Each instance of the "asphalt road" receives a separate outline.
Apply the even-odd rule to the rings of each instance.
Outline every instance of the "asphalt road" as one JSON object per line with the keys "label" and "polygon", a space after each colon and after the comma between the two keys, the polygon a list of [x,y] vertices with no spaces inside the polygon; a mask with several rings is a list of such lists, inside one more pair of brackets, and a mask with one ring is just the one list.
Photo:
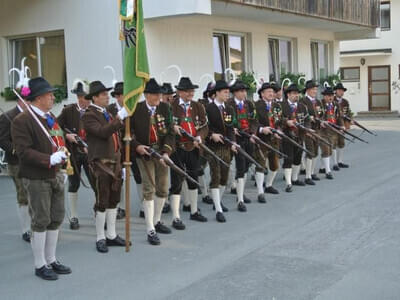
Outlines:
{"label": "asphalt road", "polygon": [[[73,268],[73,274],[61,277],[55,282],[46,282],[33,275],[33,258],[30,246],[21,240],[16,212],[15,192],[11,180],[0,176],[0,267],[0,299],[116,299],[122,297],[133,299],[266,299],[284,300],[317,299],[363,299],[400,299],[400,190],[399,185],[400,165],[398,152],[400,148],[400,120],[367,120],[362,123],[379,132],[377,137],[362,134],[371,144],[354,143],[348,146],[345,157],[352,168],[334,172],[335,180],[331,181],[324,179],[314,187],[297,187],[291,195],[284,192],[284,182],[281,175],[277,176],[276,186],[282,193],[276,196],[268,195],[268,204],[249,203],[247,214],[235,210],[234,195],[226,194],[223,201],[231,210],[226,215],[228,223],[218,224],[210,205],[200,204],[202,211],[209,219],[209,223],[201,224],[190,221],[188,213],[181,213],[188,229],[161,237],[163,245],[156,247],[146,243],[144,220],[138,218],[139,207],[136,199],[132,199],[132,230],[133,246],[130,253],[125,253],[123,248],[112,248],[108,255],[95,252],[95,230],[92,210],[93,198],[89,190],[81,189],[79,206],[81,230],[71,232],[66,221],[63,226],[58,247],[58,258]],[[256,199],[256,191],[252,181],[248,181],[246,192],[251,198]],[[117,230],[123,235],[124,223],[120,221]],[[171,223],[171,215],[163,215],[164,222]]]}

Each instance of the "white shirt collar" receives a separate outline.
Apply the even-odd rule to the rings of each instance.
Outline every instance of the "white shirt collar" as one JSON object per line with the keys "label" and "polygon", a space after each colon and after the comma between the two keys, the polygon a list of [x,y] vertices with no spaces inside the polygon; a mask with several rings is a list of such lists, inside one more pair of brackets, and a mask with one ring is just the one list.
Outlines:
{"label": "white shirt collar", "polygon": [[294,104],[297,108],[297,102],[291,102],[288,98],[288,101],[289,105],[293,105]]}
{"label": "white shirt collar", "polygon": [[336,100],[339,102],[341,102],[343,98],[336,97]]}
{"label": "white shirt collar", "polygon": [[183,105],[184,106],[191,103],[190,102],[189,100],[187,103],[186,103],[181,97],[179,100],[179,105]]}
{"label": "white shirt collar", "polygon": [[86,108],[84,108],[80,107],[79,102],[76,103],[76,104],[78,108],[79,111],[86,111]]}
{"label": "white shirt collar", "polygon": [[106,112],[106,109],[97,105],[93,103],[89,104],[94,107],[100,111],[100,112],[104,113],[105,110]]}
{"label": "white shirt collar", "polygon": [[310,96],[306,93],[306,98],[307,96],[310,100],[315,101],[315,98],[314,98]]}
{"label": "white shirt collar", "polygon": [[218,107],[222,106],[221,105],[225,108],[225,103],[224,102],[220,102],[216,99],[215,98],[214,102],[217,106]]}
{"label": "white shirt collar", "polygon": [[237,106],[238,105],[241,103],[244,103],[244,100],[239,100],[236,98],[234,99]]}
{"label": "white shirt collar", "polygon": [[18,104],[16,105],[19,111],[22,112],[23,112],[23,110]]}
{"label": "white shirt collar", "polygon": [[34,105],[30,105],[30,106],[33,110],[35,113],[44,118],[46,118],[46,114],[48,114],[44,112],[35,106]]}
{"label": "white shirt collar", "polygon": [[211,103],[214,101],[212,98],[208,98],[208,102]]}
{"label": "white shirt collar", "polygon": [[123,107],[119,105],[118,101],[114,102],[116,103],[116,106],[119,112],[122,108]]}
{"label": "white shirt collar", "polygon": [[152,111],[154,111],[152,110],[156,108],[156,106],[150,106],[146,100],[146,105],[149,110]]}

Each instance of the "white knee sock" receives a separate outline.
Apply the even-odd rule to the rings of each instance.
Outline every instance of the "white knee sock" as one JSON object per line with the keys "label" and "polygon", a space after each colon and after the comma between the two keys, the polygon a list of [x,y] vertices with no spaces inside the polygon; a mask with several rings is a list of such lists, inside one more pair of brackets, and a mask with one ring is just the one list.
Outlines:
{"label": "white knee sock", "polygon": [[332,151],[332,156],[331,156],[333,160],[333,164],[336,165],[338,164],[337,155],[337,151],[338,150],[334,149]]}
{"label": "white knee sock", "polygon": [[269,170],[266,180],[266,187],[271,187],[273,184],[273,182],[276,176],[277,172],[278,171],[273,171]]}
{"label": "white knee sock", "polygon": [[155,230],[154,225],[154,200],[144,200],[143,203],[143,207],[145,215],[146,228],[147,232],[148,233]]}
{"label": "white knee sock", "polygon": [[244,178],[238,178],[237,181],[237,192],[238,202],[242,202],[244,201],[243,197],[244,191]]}
{"label": "white knee sock", "polygon": [[306,158],[306,179],[311,179],[312,171],[313,171],[312,166],[314,159],[312,159]]}
{"label": "white knee sock", "polygon": [[292,181],[297,181],[298,179],[298,177],[300,169],[300,165],[292,165]]}
{"label": "white knee sock", "polygon": [[237,180],[235,179],[233,179],[231,183],[231,187],[230,185],[231,189],[238,187],[237,186]]}
{"label": "white knee sock", "polygon": [[69,201],[71,218],[78,217],[77,210],[78,194],[76,193],[70,193],[69,191],[68,196]]}
{"label": "white knee sock", "polygon": [[316,157],[312,159],[312,169],[311,167],[312,171],[312,174],[316,174],[317,157]]}
{"label": "white knee sock", "polygon": [[343,163],[344,148],[337,148],[337,159],[338,163]]}
{"label": "white knee sock", "polygon": [[210,188],[211,196],[212,198],[214,203],[216,212],[222,212],[222,209],[220,201],[220,189],[216,188],[212,188],[211,190]]}
{"label": "white knee sock", "polygon": [[161,221],[162,209],[163,211],[164,204],[166,199],[155,196],[154,205],[154,224],[156,224]]}
{"label": "white knee sock", "polygon": [[257,187],[258,195],[263,194],[264,194],[264,190],[263,186],[264,178],[265,176],[263,172],[256,172],[255,176],[256,182]]}
{"label": "white knee sock", "polygon": [[97,241],[104,239],[105,239],[105,235],[104,228],[106,217],[106,212],[102,212],[98,211],[96,213],[96,227]]}
{"label": "white knee sock", "polygon": [[176,219],[180,219],[180,215],[179,211],[180,207],[180,200],[181,196],[179,195],[174,194],[170,196],[170,202],[172,213],[173,220]]}
{"label": "white knee sock", "polygon": [[302,157],[300,170],[306,170],[306,160],[307,158],[303,156]]}
{"label": "white knee sock", "polygon": [[56,261],[56,250],[59,230],[48,230],[46,233],[45,252],[45,258],[48,265]]}
{"label": "white knee sock", "polygon": [[323,160],[324,165],[326,172],[326,174],[331,172],[330,165],[330,157],[324,157]]}
{"label": "white knee sock", "polygon": [[202,196],[204,197],[208,196],[208,187],[206,182],[206,178],[205,175],[203,175],[199,177],[199,181],[201,186]]}
{"label": "white knee sock", "polygon": [[46,236],[46,232],[33,232],[31,238],[31,245],[33,253],[34,259],[35,268],[40,268],[47,264],[45,258],[45,252]]}
{"label": "white knee sock", "polygon": [[115,239],[117,235],[116,232],[116,222],[117,210],[116,208],[114,209],[106,209],[106,213],[107,227],[106,237],[109,239]]}
{"label": "white knee sock", "polygon": [[188,194],[188,188],[187,183],[185,180],[182,185],[182,190],[181,194],[183,199],[183,204],[186,206],[190,205],[190,202]]}
{"label": "white knee sock", "polygon": [[126,207],[125,202],[126,198],[125,197],[125,180],[124,182],[121,189],[121,193],[120,202],[118,204],[118,208],[126,210],[125,209],[125,205]]}
{"label": "white knee sock", "polygon": [[29,209],[28,205],[21,205],[20,207],[18,203],[17,205],[17,210],[20,221],[22,232],[23,233],[30,231],[31,221],[31,219],[29,213]]}
{"label": "white knee sock", "polygon": [[195,214],[198,210],[198,191],[197,189],[190,190],[189,188],[188,193],[190,201],[191,210],[191,214]]}
{"label": "white knee sock", "polygon": [[284,169],[284,173],[286,184],[286,185],[290,185],[292,184],[291,180],[292,176],[292,168],[286,168]]}

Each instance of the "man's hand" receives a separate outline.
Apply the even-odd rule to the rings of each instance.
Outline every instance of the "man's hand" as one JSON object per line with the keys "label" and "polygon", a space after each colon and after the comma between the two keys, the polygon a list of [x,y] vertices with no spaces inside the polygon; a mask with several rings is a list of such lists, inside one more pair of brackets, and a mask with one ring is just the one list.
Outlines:
{"label": "man's hand", "polygon": [[240,136],[240,134],[238,128],[234,128],[234,134],[238,136]]}
{"label": "man's hand", "polygon": [[239,152],[237,150],[237,149],[236,145],[232,145],[231,148],[231,150],[235,153]]}
{"label": "man's hand", "polygon": [[201,137],[199,136],[197,136],[193,142],[193,143],[196,148],[200,148],[200,146],[199,146],[202,142]]}
{"label": "man's hand", "polygon": [[126,109],[125,108],[124,106],[121,110],[119,110],[117,114],[119,119],[122,121],[127,117],[129,116],[129,115]]}
{"label": "man's hand", "polygon": [[266,135],[272,134],[272,130],[271,132],[270,127],[264,127],[262,128],[262,132],[265,136]]}
{"label": "man's hand", "polygon": [[287,120],[287,125],[290,127],[295,127],[295,121],[293,120]]}
{"label": "man's hand", "polygon": [[51,166],[55,166],[55,165],[63,163],[67,158],[67,156],[65,152],[61,150],[54,153],[50,156],[50,164]]}
{"label": "man's hand", "polygon": [[328,123],[326,121],[322,121],[320,124],[322,128],[326,128],[327,127],[326,123]]}
{"label": "man's hand", "polygon": [[218,142],[223,144],[224,143],[223,140],[223,136],[220,134],[214,133],[211,135],[211,139],[215,142]]}
{"label": "man's hand", "polygon": [[274,136],[276,139],[281,140],[282,139],[281,136],[280,136],[276,133],[275,132]]}
{"label": "man's hand", "polygon": [[66,136],[67,141],[71,143],[75,143],[76,145],[77,141],[75,137],[77,136],[77,135],[73,133],[67,133]]}
{"label": "man's hand", "polygon": [[136,148],[136,152],[141,155],[148,155],[150,156],[149,150],[150,148],[149,146],[141,145],[140,145]]}
{"label": "man's hand", "polygon": [[174,131],[177,135],[182,136],[182,132],[181,134],[180,129],[182,129],[181,126],[177,125],[174,125]]}

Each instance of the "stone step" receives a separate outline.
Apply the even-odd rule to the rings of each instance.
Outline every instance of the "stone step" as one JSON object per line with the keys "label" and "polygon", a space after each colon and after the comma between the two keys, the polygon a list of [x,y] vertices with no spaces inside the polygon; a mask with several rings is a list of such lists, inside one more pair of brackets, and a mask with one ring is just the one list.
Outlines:
{"label": "stone step", "polygon": [[356,118],[395,118],[400,117],[399,113],[396,109],[395,111],[361,111],[357,113]]}

